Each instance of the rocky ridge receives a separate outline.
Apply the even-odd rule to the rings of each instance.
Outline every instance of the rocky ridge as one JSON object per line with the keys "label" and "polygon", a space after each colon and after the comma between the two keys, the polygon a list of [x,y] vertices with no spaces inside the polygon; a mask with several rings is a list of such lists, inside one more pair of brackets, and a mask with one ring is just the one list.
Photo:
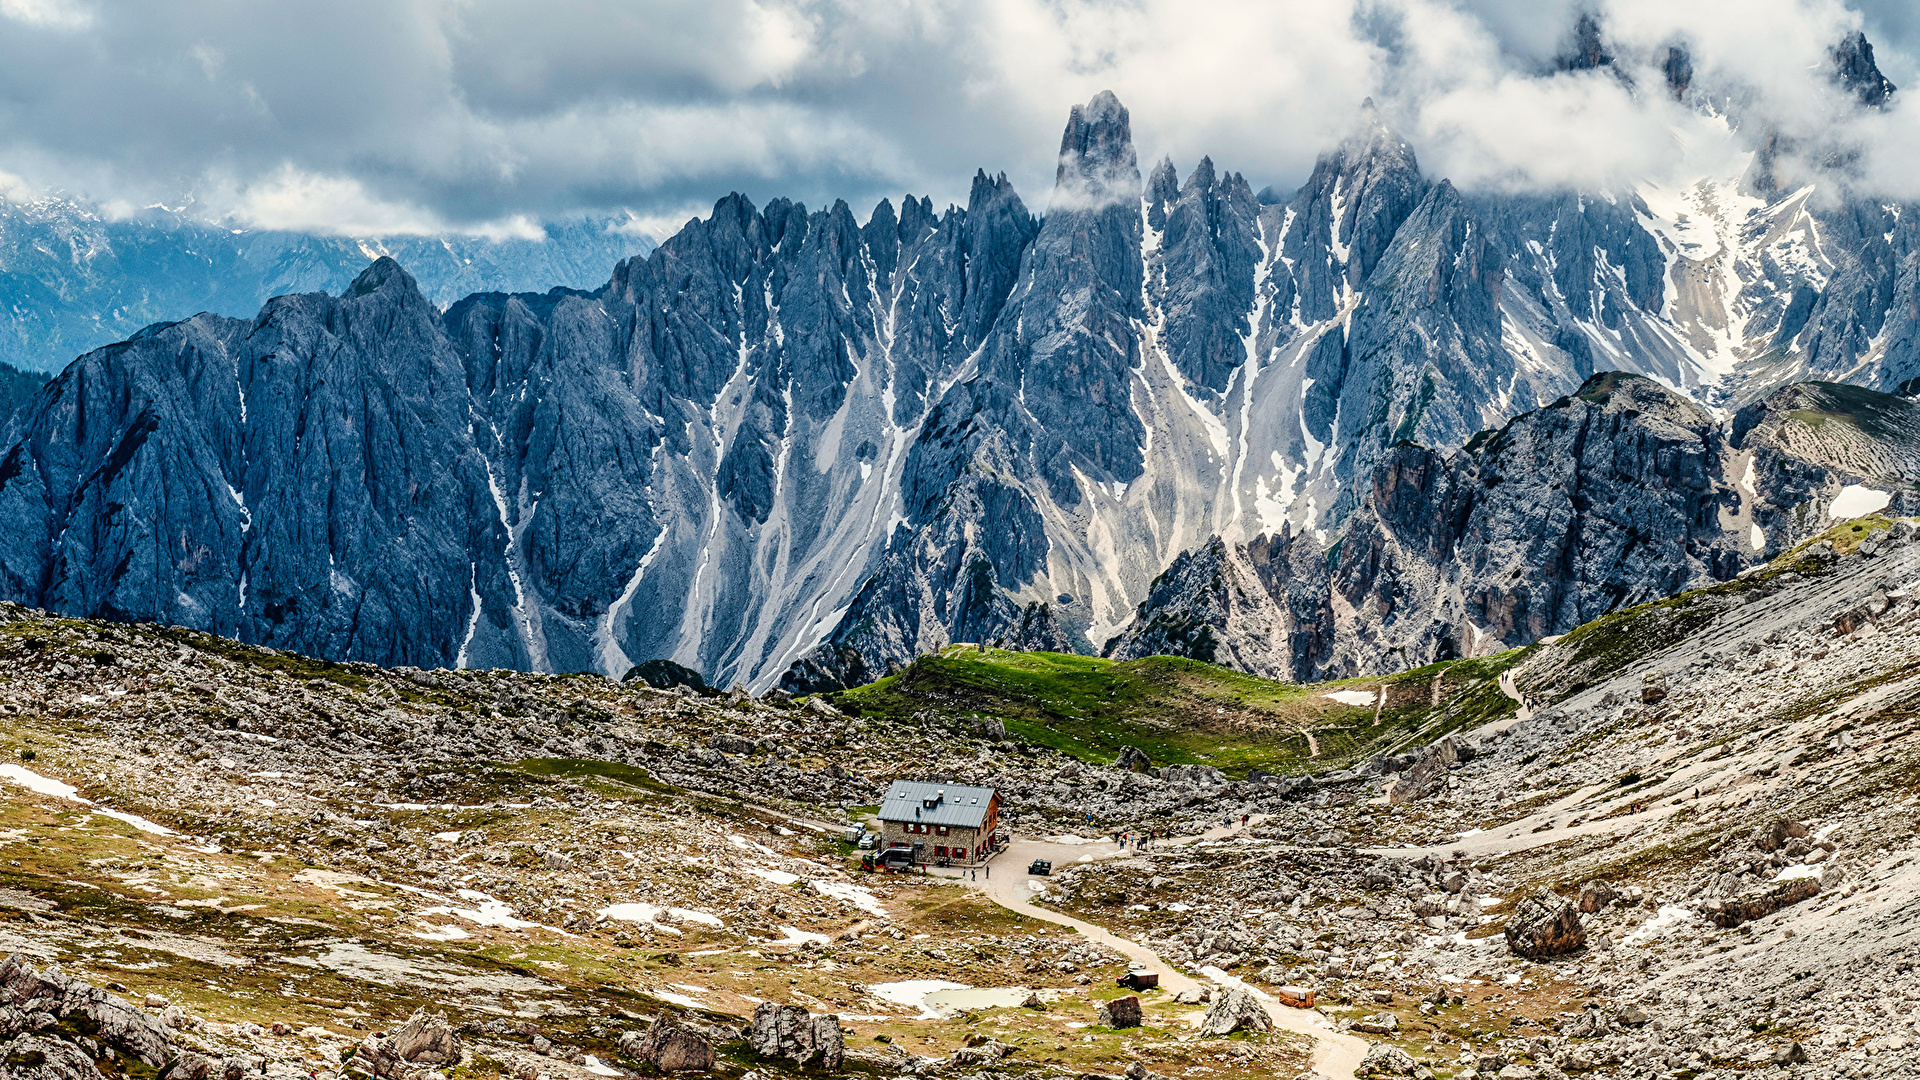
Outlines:
{"label": "rocky ridge", "polygon": [[1607,372],[1589,379],[1578,392],[1475,438],[1450,455],[1407,444],[1391,450],[1369,477],[1368,493],[1343,528],[1327,537],[1289,530],[1237,544],[1218,537],[1179,558],[1150,588],[1131,625],[1106,644],[1106,654],[1121,659],[1158,654],[1190,656],[1281,679],[1311,680],[1409,668],[1454,657],[1484,655],[1560,634],[1616,609],[1735,577],[1844,519],[1881,510],[1901,515],[1920,511],[1920,406],[1902,398],[1841,384],[1813,383],[1787,387],[1722,421],[1649,379]]}

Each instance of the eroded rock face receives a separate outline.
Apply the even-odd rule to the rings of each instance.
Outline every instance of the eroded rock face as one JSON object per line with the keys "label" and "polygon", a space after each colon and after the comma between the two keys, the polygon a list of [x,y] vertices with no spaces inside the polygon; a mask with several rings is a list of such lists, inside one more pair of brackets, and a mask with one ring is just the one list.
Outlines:
{"label": "eroded rock face", "polygon": [[844,1058],[844,1038],[836,1015],[814,1016],[804,1007],[763,1002],[756,1009],[752,1020],[742,1033],[751,1050],[763,1057],[784,1059],[799,1067],[815,1067],[831,1071],[838,1070]]}
{"label": "eroded rock face", "polygon": [[1586,936],[1582,919],[1575,904],[1546,892],[1539,892],[1524,898],[1507,921],[1505,935],[1510,951],[1516,955],[1531,958],[1541,958],[1562,955],[1578,950],[1585,944]]}
{"label": "eroded rock face", "polygon": [[[15,954],[0,963],[0,1073],[24,1080],[96,1080],[103,1075],[95,1062],[102,1052],[132,1057],[152,1068],[162,1068],[174,1055],[171,1037],[157,1019],[121,998],[56,971],[36,971]],[[45,1029],[71,1021],[79,1021],[78,1027],[92,1029],[93,1047],[84,1046]]]}
{"label": "eroded rock face", "polygon": [[0,1031],[12,1036],[28,1029],[29,1018],[39,1013],[60,1020],[79,1015],[97,1029],[97,1040],[119,1053],[129,1055],[157,1069],[173,1055],[171,1037],[158,1020],[122,998],[55,971],[36,972],[17,955],[10,955],[0,966]]}

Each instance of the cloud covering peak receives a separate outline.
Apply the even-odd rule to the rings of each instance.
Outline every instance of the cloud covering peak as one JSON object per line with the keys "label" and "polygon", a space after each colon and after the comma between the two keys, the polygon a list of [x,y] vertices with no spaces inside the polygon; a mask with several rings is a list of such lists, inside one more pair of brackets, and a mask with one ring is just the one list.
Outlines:
{"label": "cloud covering peak", "polygon": [[[1368,96],[1431,170],[1465,188],[1588,187],[1736,168],[1765,137],[1814,170],[1843,162],[1850,181],[1900,198],[1918,194],[1920,131],[1901,94],[1878,109],[1836,77],[1835,46],[1864,27],[1891,82],[1912,82],[1912,17],[1894,4],[1849,7],[1838,0],[1608,0],[1584,4],[1530,0],[1231,0],[1201,5],[1165,0],[566,0],[340,0],[325,5],[188,0],[163,6],[122,0],[0,0],[0,170],[23,179],[11,188],[59,189],[128,206],[192,196],[208,214],[246,226],[396,233],[457,229],[521,235],[534,219],[626,207],[644,220],[677,221],[729,190],[862,205],[909,190],[959,202],[976,167],[1007,171],[1029,196],[1042,196],[1060,163],[1052,151],[1068,107],[1110,88],[1127,106],[1142,155],[1191,163],[1207,153],[1260,184],[1292,185],[1348,129]],[[1686,61],[1685,88],[1672,93],[1674,58]]]}

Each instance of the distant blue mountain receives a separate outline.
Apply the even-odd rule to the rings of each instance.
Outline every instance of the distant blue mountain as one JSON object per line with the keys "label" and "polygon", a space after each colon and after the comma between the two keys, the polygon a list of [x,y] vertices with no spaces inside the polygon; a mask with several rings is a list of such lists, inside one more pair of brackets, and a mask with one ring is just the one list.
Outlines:
{"label": "distant blue mountain", "polygon": [[374,259],[389,254],[408,266],[428,299],[443,307],[470,293],[545,291],[554,286],[598,288],[618,261],[653,249],[652,239],[613,231],[614,219],[581,218],[547,224],[545,240],[496,239],[452,234],[369,238],[231,229],[194,218],[189,212],[152,208],[116,221],[84,202],[54,197],[22,202],[0,201],[0,361],[26,371],[55,372],[80,354],[127,337],[151,323],[184,319],[202,311],[249,318],[273,295],[342,290]]}

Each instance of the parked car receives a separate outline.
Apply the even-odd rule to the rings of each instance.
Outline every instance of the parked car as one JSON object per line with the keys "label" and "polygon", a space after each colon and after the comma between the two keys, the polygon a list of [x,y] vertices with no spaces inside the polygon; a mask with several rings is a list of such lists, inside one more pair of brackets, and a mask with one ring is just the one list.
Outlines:
{"label": "parked car", "polygon": [[878,834],[871,832],[865,832],[859,839],[857,843],[858,850],[869,851],[876,849],[879,839]]}
{"label": "parked car", "polygon": [[905,848],[895,848],[862,857],[862,864],[863,869],[891,872],[903,872],[911,870],[914,861],[912,850]]}
{"label": "parked car", "polygon": [[1029,875],[1046,876],[1050,876],[1052,864],[1050,860],[1040,859],[1036,859],[1029,865]]}

